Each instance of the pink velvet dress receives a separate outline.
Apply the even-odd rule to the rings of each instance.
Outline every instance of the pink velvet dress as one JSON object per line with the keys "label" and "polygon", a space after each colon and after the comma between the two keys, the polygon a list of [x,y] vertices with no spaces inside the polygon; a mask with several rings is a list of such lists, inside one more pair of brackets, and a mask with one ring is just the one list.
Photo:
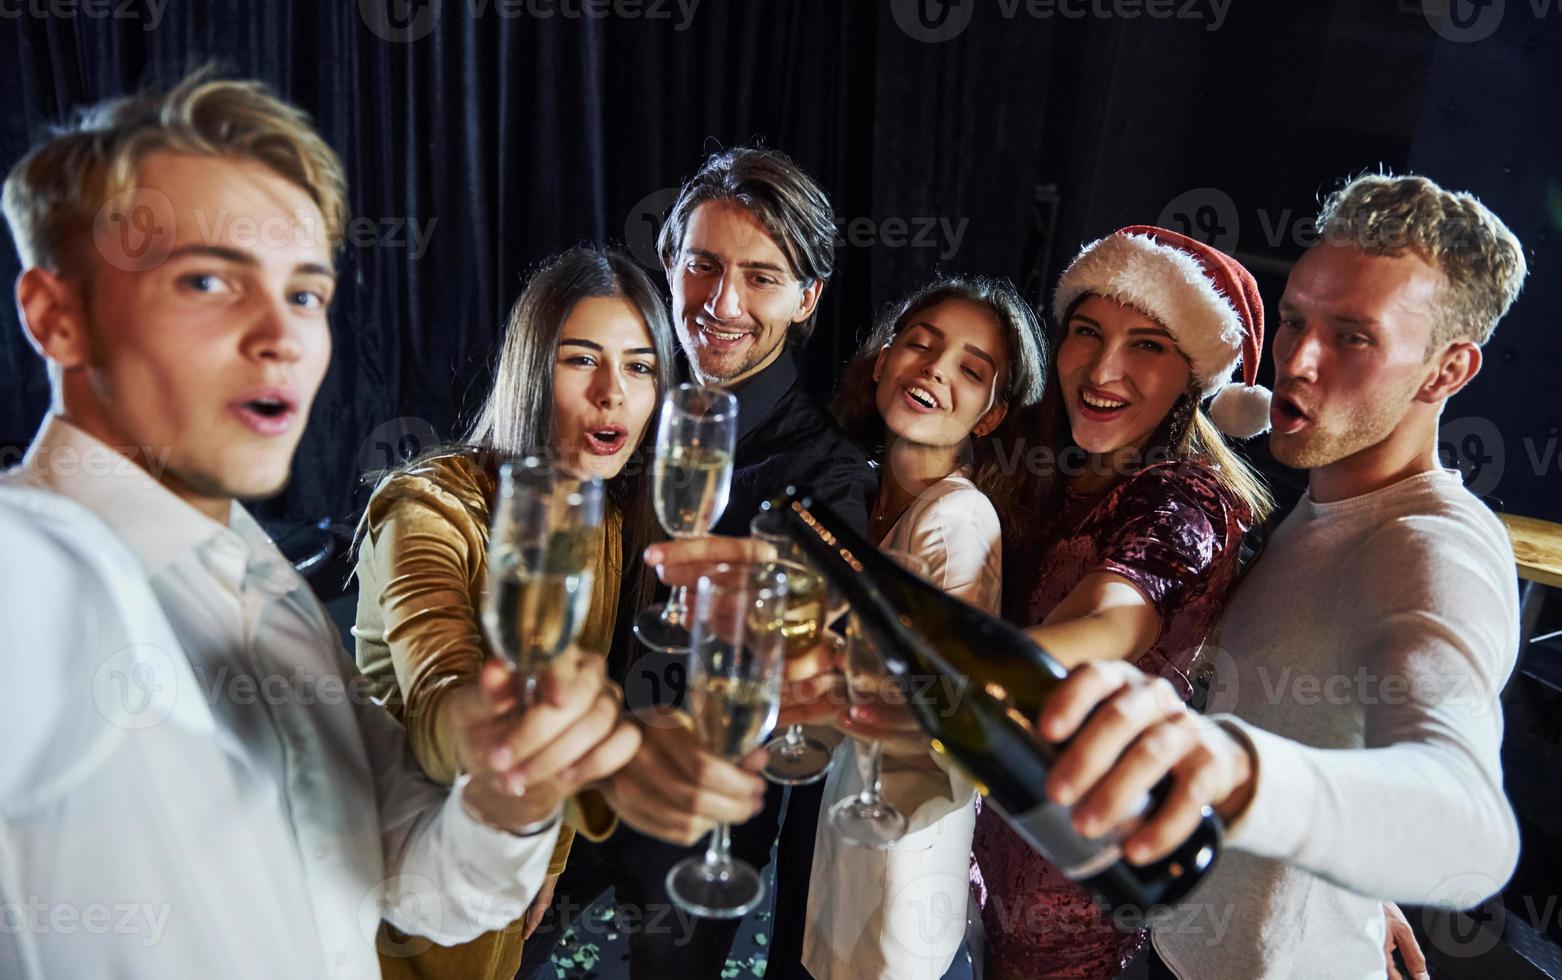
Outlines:
{"label": "pink velvet dress", "polygon": [[[1093,499],[1071,494],[1048,532],[1051,540],[1042,553],[1025,623],[1038,625],[1091,572],[1108,571],[1129,579],[1147,596],[1162,619],[1161,637],[1136,663],[1148,673],[1165,676],[1187,700],[1193,690],[1186,672],[1219,612],[1237,572],[1241,538],[1251,522],[1246,507],[1220,485],[1209,465],[1184,459],[1146,467]],[[1069,978],[1079,980],[1116,977],[1142,946],[1146,933],[1118,931],[1088,892],[1071,882],[1016,835],[993,810],[983,807],[976,821],[971,878],[986,934],[989,978]]]}

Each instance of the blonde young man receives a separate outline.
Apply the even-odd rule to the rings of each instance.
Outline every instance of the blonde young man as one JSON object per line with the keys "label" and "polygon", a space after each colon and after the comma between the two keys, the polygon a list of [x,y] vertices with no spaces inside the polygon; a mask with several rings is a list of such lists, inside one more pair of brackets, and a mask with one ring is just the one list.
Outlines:
{"label": "blonde young man", "polygon": [[1165,805],[1124,843],[1129,860],[1149,861],[1165,854],[1194,827],[1201,804],[1213,805],[1228,822],[1224,854],[1205,882],[1153,932],[1154,948],[1173,975],[1186,978],[1381,978],[1384,974],[1384,903],[1466,906],[1501,889],[1517,863],[1518,833],[1500,778],[1502,718],[1497,699],[1516,661],[1518,613],[1512,550],[1501,523],[1437,458],[1438,419],[1446,403],[1477,375],[1484,345],[1518,293],[1527,269],[1519,243],[1499,219],[1474,198],[1418,177],[1364,176],[1328,198],[1317,223],[1323,237],[1294,267],[1278,309],[1271,449],[1279,461],[1309,471],[1310,491],[1278,528],[1226,609],[1214,686],[1229,713],[1197,720],[1158,682],[1121,663],[1078,669],[1048,704],[1039,729],[1047,739],[1075,738],[1047,786],[1056,801],[1075,805],[1074,823],[1087,834],[1114,824],[1139,794],[1170,772],[1176,784]]}
{"label": "blonde young man", "polygon": [[374,938],[381,918],[430,941],[456,943],[517,919],[541,884],[557,833],[560,803],[580,785],[616,770],[639,748],[638,730],[620,722],[617,691],[603,680],[602,659],[580,655],[546,678],[544,703],[521,713],[503,671],[491,665],[461,735],[472,758],[490,760],[448,790],[423,778],[397,725],[372,700],[317,600],[239,503],[280,490],[329,360],[334,251],[346,216],[342,165],[301,113],[254,84],[195,76],[165,94],[148,94],[101,106],[18,162],[5,183],[4,208],[25,267],[15,291],[26,335],[48,363],[54,401],[22,465],[0,478],[0,595],[8,632],[0,700],[0,862],[0,977],[378,977]]}

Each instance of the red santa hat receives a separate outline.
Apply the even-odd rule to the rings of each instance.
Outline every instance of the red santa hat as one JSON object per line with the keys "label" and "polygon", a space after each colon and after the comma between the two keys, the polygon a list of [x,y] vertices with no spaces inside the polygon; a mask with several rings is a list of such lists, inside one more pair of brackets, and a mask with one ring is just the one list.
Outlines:
{"label": "red santa hat", "polygon": [[[1053,299],[1053,313],[1060,323],[1076,300],[1091,293],[1131,306],[1160,322],[1189,361],[1200,397],[1215,396],[1208,413],[1222,432],[1239,439],[1255,436],[1269,429],[1270,391],[1255,383],[1263,342],[1263,305],[1253,275],[1234,258],[1206,244],[1160,227],[1133,225],[1088,245],[1063,273]],[[1237,365],[1242,367],[1243,382],[1227,382]]]}

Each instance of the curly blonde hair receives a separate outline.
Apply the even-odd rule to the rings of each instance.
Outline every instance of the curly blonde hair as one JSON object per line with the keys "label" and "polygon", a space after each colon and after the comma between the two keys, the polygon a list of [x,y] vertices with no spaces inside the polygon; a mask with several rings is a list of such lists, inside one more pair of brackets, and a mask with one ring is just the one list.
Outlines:
{"label": "curly blonde hair", "polygon": [[1472,194],[1446,190],[1428,178],[1412,175],[1367,174],[1355,178],[1325,199],[1315,223],[1324,242],[1357,248],[1371,255],[1399,256],[1409,250],[1439,269],[1444,276],[1428,355],[1454,340],[1470,340],[1484,346],[1519,293],[1528,269],[1520,243],[1507,226]]}

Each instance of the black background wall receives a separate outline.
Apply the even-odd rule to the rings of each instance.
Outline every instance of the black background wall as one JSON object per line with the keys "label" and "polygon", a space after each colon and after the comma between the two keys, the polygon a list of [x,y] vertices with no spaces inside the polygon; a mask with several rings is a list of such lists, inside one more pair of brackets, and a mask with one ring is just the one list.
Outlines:
{"label": "black background wall", "polygon": [[[649,264],[653,230],[675,187],[712,148],[759,139],[790,153],[832,192],[843,226],[837,278],[826,292],[819,329],[807,352],[809,382],[825,392],[873,312],[936,268],[1012,276],[1040,300],[1077,246],[1122,224],[1151,221],[1189,230],[1236,252],[1258,273],[1271,310],[1305,239],[1318,194],[1362,169],[1414,170],[1482,196],[1524,241],[1533,272],[1525,293],[1488,348],[1487,369],[1446,413],[1446,440],[1477,490],[1515,511],[1562,521],[1561,285],[1554,274],[1562,229],[1562,0],[1304,0],[955,0],[743,0],[525,0],[330,0],[295,4],[171,0],[3,0],[0,4],[0,158],[13,162],[39,133],[78,106],[150,83],[165,84],[208,58],[265,81],[310,111],[348,166],[356,229],[341,259],[335,359],[285,494],[260,508],[271,517],[349,519],[366,495],[358,480],[398,449],[457,433],[483,388],[502,317],[531,267],[557,249],[582,240],[626,242]],[[0,326],[0,462],[16,459],[48,404],[44,374],[8,309]],[[10,281],[19,266],[8,238],[0,249],[0,278]],[[1301,489],[1298,475],[1275,470],[1284,497]]]}

